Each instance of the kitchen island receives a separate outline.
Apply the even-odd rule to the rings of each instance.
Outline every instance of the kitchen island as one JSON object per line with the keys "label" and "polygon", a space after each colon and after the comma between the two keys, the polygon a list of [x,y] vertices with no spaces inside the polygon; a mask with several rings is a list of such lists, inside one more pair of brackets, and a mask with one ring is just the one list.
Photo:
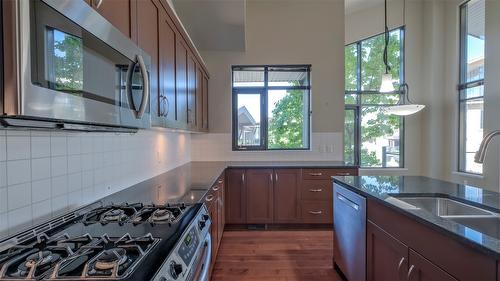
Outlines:
{"label": "kitchen island", "polygon": [[[334,184],[366,198],[366,272],[367,280],[497,280],[498,270],[497,262],[500,258],[500,222],[498,214],[500,209],[500,194],[474,187],[417,176],[349,176],[345,177],[333,177]],[[347,226],[338,224],[336,232]]]}

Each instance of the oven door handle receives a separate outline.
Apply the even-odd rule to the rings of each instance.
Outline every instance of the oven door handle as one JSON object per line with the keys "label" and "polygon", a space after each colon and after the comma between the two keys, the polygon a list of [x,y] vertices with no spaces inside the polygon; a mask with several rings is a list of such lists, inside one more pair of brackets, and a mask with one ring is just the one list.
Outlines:
{"label": "oven door handle", "polygon": [[195,272],[194,277],[191,281],[208,281],[209,270],[211,261],[212,249],[212,242],[211,235],[207,233],[206,238],[203,247],[204,247],[200,260]]}

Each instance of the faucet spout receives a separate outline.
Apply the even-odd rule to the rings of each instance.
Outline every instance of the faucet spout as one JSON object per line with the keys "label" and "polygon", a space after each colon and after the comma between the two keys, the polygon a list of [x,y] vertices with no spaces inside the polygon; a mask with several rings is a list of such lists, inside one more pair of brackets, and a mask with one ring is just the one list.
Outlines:
{"label": "faucet spout", "polygon": [[490,143],[495,136],[500,135],[500,130],[496,130],[489,133],[484,137],[482,141],[479,149],[476,153],[474,159],[475,162],[478,163],[484,163],[484,160],[486,156],[487,149]]}

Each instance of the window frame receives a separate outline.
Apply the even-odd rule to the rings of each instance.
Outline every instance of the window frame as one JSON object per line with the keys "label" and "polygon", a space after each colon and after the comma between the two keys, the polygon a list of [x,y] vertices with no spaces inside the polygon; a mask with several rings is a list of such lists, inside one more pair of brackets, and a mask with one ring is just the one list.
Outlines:
{"label": "window frame", "polygon": [[[311,108],[311,64],[298,64],[296,65],[232,65],[231,70],[232,108],[232,151],[304,151],[311,150],[312,113]],[[307,92],[307,110],[308,114],[307,119],[307,146],[302,148],[268,148],[268,100],[269,90],[302,90]],[[238,94],[246,94],[244,93],[253,94],[260,93],[260,120],[260,146],[238,146]],[[307,74],[308,86],[268,86],[268,76],[269,68],[276,68],[306,68]],[[243,68],[264,68],[264,86],[259,87],[234,87],[234,71]]]}
{"label": "window frame", "polygon": [[[484,105],[484,93],[480,96],[468,98],[462,94],[469,89],[480,87],[484,87],[484,77],[467,82],[467,60],[468,42],[467,40],[468,30],[467,26],[468,22],[468,17],[467,13],[468,9],[468,5],[471,0],[467,0],[459,6],[459,72],[459,83],[457,87],[458,95],[458,139],[457,152],[458,156],[456,166],[457,164],[457,171],[466,174],[477,175],[481,175],[485,172],[477,173],[471,171],[467,171],[466,166],[467,153],[466,148],[466,134],[467,130],[466,121],[466,116],[463,111],[463,106],[467,104],[468,101],[483,100]],[[483,108],[481,122],[484,122],[484,110]]]}
{"label": "window frame", "polygon": [[[371,95],[375,95],[382,94],[378,91],[370,90],[362,90],[362,64],[362,43],[375,37],[383,35],[385,33],[380,33],[345,45],[345,48],[352,45],[356,45],[356,52],[357,56],[356,67],[356,90],[345,90],[344,95],[344,103],[346,95],[355,95],[356,99],[356,104],[345,104],[344,109],[344,119],[346,110],[354,110],[354,147],[353,151],[354,155],[354,164],[364,169],[384,169],[405,168],[405,123],[406,119],[404,116],[400,117],[399,140],[399,167],[376,167],[362,166],[361,159],[362,142],[361,137],[361,124],[362,120],[361,116],[363,107],[386,107],[392,105],[386,104],[362,104],[362,96]],[[400,54],[399,61],[400,65],[399,76],[399,81],[400,85],[405,83],[405,44],[406,26],[400,26],[389,31],[390,33],[399,30],[400,40]],[[399,94],[399,101],[403,98],[403,92],[397,90],[388,94]],[[344,142],[343,151],[345,161],[345,144]],[[343,143],[345,140],[344,136]]]}

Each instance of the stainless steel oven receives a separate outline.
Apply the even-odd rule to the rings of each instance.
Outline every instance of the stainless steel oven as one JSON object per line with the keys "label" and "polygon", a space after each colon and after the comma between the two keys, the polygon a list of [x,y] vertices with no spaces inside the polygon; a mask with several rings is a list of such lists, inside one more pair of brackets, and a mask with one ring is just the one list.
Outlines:
{"label": "stainless steel oven", "polygon": [[150,128],[149,82],[150,58],[140,48],[82,0],[3,0],[4,81],[4,85],[0,102],[3,112],[0,120],[4,126],[65,129],[70,130],[101,131],[134,131],[140,128]]}

